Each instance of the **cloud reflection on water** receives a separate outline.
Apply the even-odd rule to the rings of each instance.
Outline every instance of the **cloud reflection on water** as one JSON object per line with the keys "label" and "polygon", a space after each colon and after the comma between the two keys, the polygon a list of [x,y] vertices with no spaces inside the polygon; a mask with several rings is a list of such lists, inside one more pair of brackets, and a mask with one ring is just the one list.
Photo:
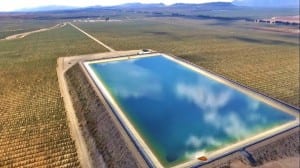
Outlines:
{"label": "cloud reflection on water", "polygon": [[209,86],[205,86],[199,82],[195,84],[188,84],[180,83],[176,85],[176,91],[177,96],[188,99],[188,100],[193,102],[194,103],[199,107],[204,110],[209,109],[218,109],[223,106],[226,105],[229,100],[231,96],[231,91],[229,90],[219,93],[215,93]]}
{"label": "cloud reflection on water", "polygon": [[119,61],[113,62],[109,62],[100,64],[99,66],[106,66],[103,70],[108,71],[104,73],[110,74],[112,72],[126,72],[125,74],[115,75],[106,76],[110,84],[109,88],[119,97],[125,98],[130,98],[151,97],[155,97],[152,95],[158,95],[161,93],[162,89],[161,83],[160,83],[155,74],[148,69],[142,67],[135,64],[135,60],[134,59],[128,60],[119,67]]}
{"label": "cloud reflection on water", "polygon": [[[224,107],[234,101],[234,94],[232,88],[224,89],[220,92],[215,89],[213,85],[204,85],[199,78],[198,82],[192,83],[179,83],[175,86],[175,90],[176,96],[194,104],[199,108],[199,112],[203,112],[203,121],[216,129],[218,132],[223,133],[228,137],[235,138],[236,140],[240,140],[252,133],[251,132],[251,127],[247,127],[245,123],[245,119],[240,116],[236,113],[234,108],[230,111],[226,111]],[[186,146],[190,148],[196,149],[200,149],[200,154],[205,154],[207,151],[201,150],[204,146],[208,146],[217,147],[224,145],[220,139],[219,134],[213,134],[210,136],[202,136],[195,133],[186,138]],[[247,107],[245,107],[245,111],[252,111],[250,114],[252,120],[259,120],[262,118],[255,112],[259,108],[260,102],[256,101],[248,101]],[[193,157],[195,155],[199,155],[199,150],[194,150],[198,152],[192,152],[186,153],[186,156]]]}

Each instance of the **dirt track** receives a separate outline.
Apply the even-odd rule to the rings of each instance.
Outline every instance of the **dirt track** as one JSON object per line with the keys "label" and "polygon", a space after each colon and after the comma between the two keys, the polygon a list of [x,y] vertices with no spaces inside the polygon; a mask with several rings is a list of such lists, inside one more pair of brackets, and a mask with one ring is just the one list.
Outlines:
{"label": "dirt track", "polygon": [[73,24],[69,22],[68,24],[69,24],[74,27],[74,28],[78,30],[90,38],[95,41],[99,44],[101,45],[110,51],[112,52],[116,51],[114,49],[105,44],[94,37],[81,29]]}
{"label": "dirt track", "polygon": [[22,33],[9,36],[3,39],[0,40],[9,40],[20,39],[32,34],[40,32],[42,32],[58,28],[64,27],[67,24],[65,23],[60,23],[52,27],[47,28],[43,28],[41,29],[28,32],[26,32]]}
{"label": "dirt track", "polygon": [[64,100],[65,107],[67,114],[70,130],[72,136],[75,140],[76,148],[77,146],[78,156],[82,167],[89,168],[93,168],[92,162],[89,157],[89,153],[84,139],[80,131],[80,127],[72,104],[71,98],[68,92],[68,87],[65,80],[64,75],[65,72],[63,68],[63,64],[64,60],[63,58],[59,58],[57,61],[57,70],[58,80],[60,88],[61,93]]}

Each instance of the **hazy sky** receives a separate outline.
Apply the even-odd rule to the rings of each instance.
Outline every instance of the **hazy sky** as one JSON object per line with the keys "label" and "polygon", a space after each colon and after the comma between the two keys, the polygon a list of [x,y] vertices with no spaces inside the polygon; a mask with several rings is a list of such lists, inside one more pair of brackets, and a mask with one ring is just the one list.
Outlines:
{"label": "hazy sky", "polygon": [[160,3],[160,2],[164,3],[168,5],[175,3],[183,2],[186,3],[197,3],[216,2],[214,1],[223,2],[232,2],[232,0],[0,0],[0,11],[12,11],[18,9],[28,8],[42,6],[54,5],[73,6],[78,6],[82,7],[86,6],[101,5],[105,6],[121,4],[126,3],[136,2],[147,3]]}

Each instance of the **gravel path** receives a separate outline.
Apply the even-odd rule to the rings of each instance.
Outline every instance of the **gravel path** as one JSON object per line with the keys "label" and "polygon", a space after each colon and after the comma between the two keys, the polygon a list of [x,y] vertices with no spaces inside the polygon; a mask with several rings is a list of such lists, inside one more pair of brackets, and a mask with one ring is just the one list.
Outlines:
{"label": "gravel path", "polygon": [[78,154],[79,159],[81,163],[81,166],[87,168],[93,168],[93,165],[91,159],[90,160],[88,149],[85,141],[83,136],[82,135],[78,120],[76,116],[75,111],[73,107],[70,95],[68,92],[68,88],[67,83],[64,77],[65,72],[63,68],[63,58],[59,58],[57,61],[57,68],[58,80],[60,88],[61,93],[64,100],[65,107],[70,129],[71,134],[75,142],[77,148]]}
{"label": "gravel path", "polygon": [[101,45],[107,49],[112,52],[115,51],[114,49],[105,44],[94,37],[81,29],[73,24],[69,22],[68,24],[72,26],[87,36],[98,43],[99,44]]}
{"label": "gravel path", "polygon": [[40,32],[42,32],[58,28],[64,27],[67,24],[65,23],[60,23],[52,27],[47,28],[43,28],[41,29],[28,32],[26,32],[22,33],[9,36],[3,39],[0,40],[9,40],[20,39],[32,34]]}

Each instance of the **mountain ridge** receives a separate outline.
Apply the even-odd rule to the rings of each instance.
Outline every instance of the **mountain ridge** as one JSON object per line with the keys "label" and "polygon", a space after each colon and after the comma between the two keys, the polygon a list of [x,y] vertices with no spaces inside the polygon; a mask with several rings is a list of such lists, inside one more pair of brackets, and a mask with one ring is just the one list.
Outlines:
{"label": "mountain ridge", "polygon": [[[241,7],[247,7],[270,8],[280,8],[278,7],[287,8],[296,8],[294,4],[294,0],[276,0],[279,4],[274,4],[270,2],[275,0],[270,0],[264,1],[264,3],[271,3],[267,6],[263,6],[263,2],[258,2],[256,1],[258,0],[235,0],[231,3],[232,2],[221,2],[199,3],[177,3],[170,5],[166,5],[162,3],[127,3],[118,5],[110,6],[99,6],[101,5],[93,6],[81,7],[67,6],[51,5],[32,8],[20,9],[13,12],[39,12],[62,11],[80,10],[89,9],[106,9],[104,8],[113,9],[175,9],[173,8],[180,9],[191,9],[195,10],[199,9],[210,10],[232,10]],[[285,2],[291,2],[284,5],[281,5]]]}
{"label": "mountain ridge", "polygon": [[233,0],[233,2],[232,3],[238,6],[256,7],[262,8],[299,8],[299,0]]}
{"label": "mountain ridge", "polygon": [[70,10],[74,10],[82,8],[80,7],[69,6],[57,5],[45,5],[47,6],[42,6],[30,8],[24,8],[15,10],[15,12],[41,12],[56,11]]}

